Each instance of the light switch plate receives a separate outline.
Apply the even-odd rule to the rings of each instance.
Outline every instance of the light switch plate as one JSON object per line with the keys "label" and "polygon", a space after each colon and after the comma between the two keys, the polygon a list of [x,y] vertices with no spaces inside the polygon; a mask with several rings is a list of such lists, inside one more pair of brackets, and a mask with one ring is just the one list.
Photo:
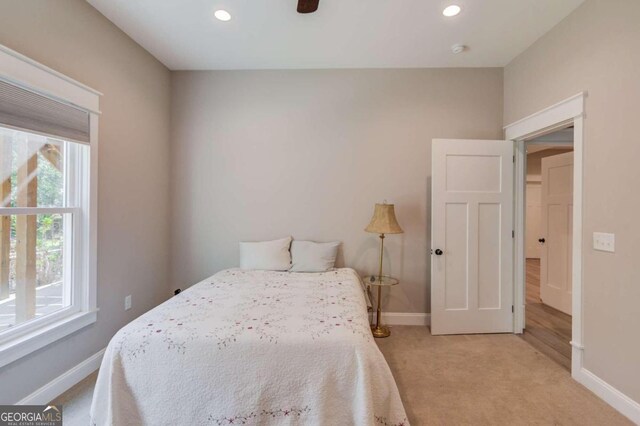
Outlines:
{"label": "light switch plate", "polygon": [[125,297],[125,310],[127,310],[131,309],[132,300],[132,296],[130,295],[129,295]]}
{"label": "light switch plate", "polygon": [[610,233],[594,232],[593,235],[593,248],[596,250],[610,252],[615,252],[615,234]]}

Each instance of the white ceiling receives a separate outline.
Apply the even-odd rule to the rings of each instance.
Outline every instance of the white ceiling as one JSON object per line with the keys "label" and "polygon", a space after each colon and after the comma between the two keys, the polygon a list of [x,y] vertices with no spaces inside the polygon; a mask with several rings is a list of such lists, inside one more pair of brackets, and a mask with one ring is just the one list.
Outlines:
{"label": "white ceiling", "polygon": [[[465,67],[503,67],[577,7],[583,0],[322,0],[317,13],[302,15],[296,12],[297,0],[86,0],[142,46],[172,70],[235,69],[344,68]],[[446,18],[441,14],[443,7],[453,3],[462,5],[462,12],[456,17]],[[231,13],[232,21],[222,22],[214,19],[213,11],[223,8]],[[451,53],[451,45],[462,42],[471,48],[458,56]]]}

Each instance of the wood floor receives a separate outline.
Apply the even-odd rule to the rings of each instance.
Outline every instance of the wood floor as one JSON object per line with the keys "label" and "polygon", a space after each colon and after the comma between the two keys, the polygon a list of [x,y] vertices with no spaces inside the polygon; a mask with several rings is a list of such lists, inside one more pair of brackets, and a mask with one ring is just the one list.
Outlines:
{"label": "wood floor", "polygon": [[526,317],[525,332],[521,335],[523,339],[570,371],[571,367],[571,316],[541,303],[540,294],[540,259],[526,259],[526,306],[525,311]]}

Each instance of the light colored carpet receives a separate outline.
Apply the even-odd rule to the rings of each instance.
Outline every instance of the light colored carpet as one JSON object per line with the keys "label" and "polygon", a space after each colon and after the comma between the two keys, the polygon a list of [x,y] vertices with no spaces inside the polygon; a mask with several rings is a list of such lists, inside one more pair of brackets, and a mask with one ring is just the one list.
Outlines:
{"label": "light colored carpet", "polygon": [[63,422],[64,426],[86,426],[90,424],[90,419],[89,415],[93,392],[98,373],[96,371],[70,389],[62,395],[55,399],[51,404],[63,406]]}
{"label": "light colored carpet", "polygon": [[412,425],[632,425],[628,420],[571,378],[569,373],[558,364],[539,352],[526,342],[514,334],[486,335],[432,336],[425,327],[393,327],[391,338],[378,340],[378,344],[391,367]]}
{"label": "light colored carpet", "polygon": [[[396,379],[411,425],[630,425],[629,421],[572,379],[566,370],[515,335],[433,336],[426,327],[393,326],[391,338],[376,340]],[[89,422],[89,411],[96,374],[93,374],[57,399],[55,403],[64,405],[65,426],[86,426]]]}

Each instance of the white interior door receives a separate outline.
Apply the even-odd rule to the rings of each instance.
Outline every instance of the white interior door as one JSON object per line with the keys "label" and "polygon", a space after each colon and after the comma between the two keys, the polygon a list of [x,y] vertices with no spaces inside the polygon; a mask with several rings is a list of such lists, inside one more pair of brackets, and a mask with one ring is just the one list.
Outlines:
{"label": "white interior door", "polygon": [[573,198],[573,152],[542,158],[542,234],[540,238],[541,247],[540,294],[543,303],[571,315],[572,309],[572,299],[571,295],[572,285],[572,260]]}
{"label": "white interior door", "polygon": [[540,259],[541,246],[538,240],[541,234],[541,184],[537,182],[526,183],[526,234],[525,238],[526,244],[526,258]]}
{"label": "white interior door", "polygon": [[509,141],[471,140],[448,140],[438,139],[433,141],[432,156],[432,244],[431,283],[432,301],[431,334],[493,333],[513,331],[513,236],[513,143]]}

